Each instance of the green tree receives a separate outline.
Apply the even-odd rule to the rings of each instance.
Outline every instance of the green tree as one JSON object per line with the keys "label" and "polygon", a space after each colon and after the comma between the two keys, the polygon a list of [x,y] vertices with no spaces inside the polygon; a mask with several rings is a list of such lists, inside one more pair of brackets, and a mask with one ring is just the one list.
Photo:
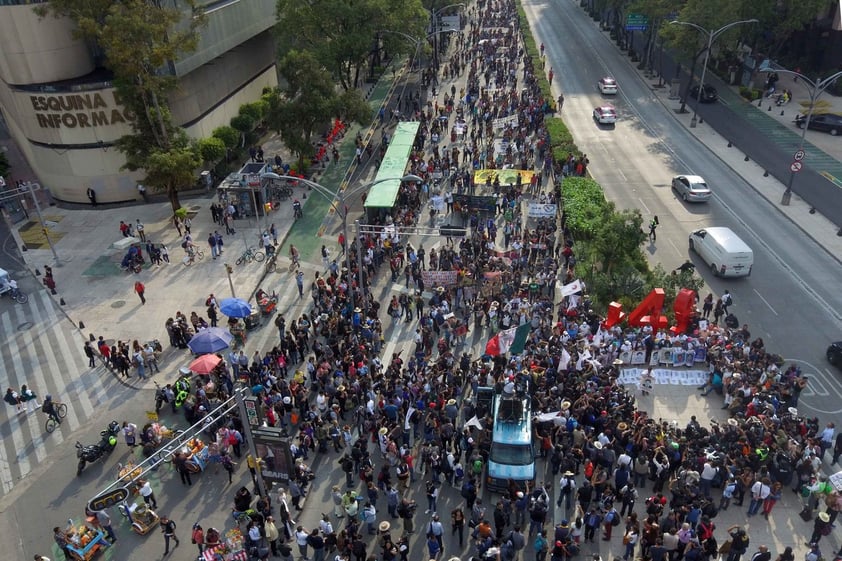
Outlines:
{"label": "green tree", "polygon": [[314,153],[312,137],[315,132],[328,124],[331,118],[362,123],[371,119],[372,111],[357,89],[338,92],[328,71],[319,65],[314,54],[308,51],[293,51],[286,54],[279,63],[279,73],[286,83],[286,87],[267,94],[268,110],[267,125],[278,133],[286,146],[298,156],[300,164]]}
{"label": "green tree", "polygon": [[429,16],[419,0],[407,0],[400,2],[389,0],[311,0],[304,2],[297,0],[278,0],[276,33],[281,57],[293,50],[307,50],[313,52],[321,67],[327,68],[344,90],[355,88],[359,83],[361,72],[373,50],[378,36],[391,52],[411,52],[416,46],[398,35],[388,33],[380,34],[381,31],[397,31],[423,39]]}
{"label": "green tree", "polygon": [[[205,22],[204,16],[193,0],[180,1],[185,10],[167,7],[159,0],[123,0],[116,2],[105,0],[50,0],[47,4],[37,8],[38,14],[72,18],[77,24],[77,35],[95,44],[105,55],[105,64],[114,74],[114,86],[124,105],[134,115],[131,134],[117,140],[117,148],[127,157],[123,169],[144,171],[146,175],[143,181],[148,186],[166,192],[174,210],[180,207],[177,189],[191,185],[200,160],[195,143],[190,142],[182,130],[174,124],[167,103],[167,97],[176,87],[176,78],[168,69],[171,62],[195,50],[198,42],[198,30]],[[185,164],[199,162],[191,168],[175,170],[174,162]]]}
{"label": "green tree", "polygon": [[748,19],[755,18],[759,20],[759,24],[746,31],[746,36],[754,37],[756,49],[768,54],[771,58],[775,58],[785,49],[793,34],[816,22],[818,14],[825,10],[828,3],[824,0],[740,0],[739,5],[740,19]]}
{"label": "green tree", "polygon": [[238,146],[240,138],[240,133],[231,126],[226,125],[216,128],[212,133],[212,137],[220,139],[228,149],[233,149]]}
{"label": "green tree", "polygon": [[227,148],[225,144],[220,138],[212,136],[212,137],[200,139],[197,144],[199,153],[203,161],[211,163],[216,163],[226,156]]}
{"label": "green tree", "polygon": [[[740,4],[731,0],[688,0],[678,14],[678,21],[693,23],[709,31],[714,31],[729,23],[743,19],[739,14]],[[675,24],[663,26],[661,33],[668,45],[679,50],[686,56],[693,56],[703,52],[707,44],[708,36],[693,27]],[[727,50],[735,45],[738,38],[748,33],[747,26],[736,26],[722,33],[716,40],[714,52]]]}
{"label": "green tree", "polygon": [[256,120],[251,115],[242,113],[233,117],[230,122],[231,126],[243,135],[246,135],[252,131],[256,124]]}

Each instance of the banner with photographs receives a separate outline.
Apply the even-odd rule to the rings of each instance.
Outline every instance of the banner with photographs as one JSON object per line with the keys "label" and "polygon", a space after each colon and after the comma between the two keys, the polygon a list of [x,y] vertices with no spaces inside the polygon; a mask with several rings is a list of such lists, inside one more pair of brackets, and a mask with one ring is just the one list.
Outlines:
{"label": "banner with photographs", "polygon": [[475,185],[480,186],[488,184],[490,179],[490,184],[494,184],[495,180],[499,178],[500,185],[516,185],[518,174],[520,174],[522,185],[529,185],[535,172],[527,170],[505,169],[481,169],[474,172],[473,180]]}

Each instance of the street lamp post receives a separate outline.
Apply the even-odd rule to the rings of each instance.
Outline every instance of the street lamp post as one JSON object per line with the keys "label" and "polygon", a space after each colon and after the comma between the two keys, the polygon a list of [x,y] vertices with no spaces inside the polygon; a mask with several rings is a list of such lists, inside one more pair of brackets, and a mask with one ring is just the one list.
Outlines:
{"label": "street lamp post", "polygon": [[443,30],[438,30],[431,33],[422,38],[415,37],[401,31],[389,30],[382,30],[378,33],[386,33],[399,35],[407,39],[415,45],[414,55],[410,67],[410,71],[413,67],[415,62],[418,58],[420,47],[424,40],[435,38],[438,34],[445,33],[455,33],[457,30],[448,29]]}
{"label": "street lamp post", "polygon": [[[345,266],[348,272],[349,284],[349,291],[352,309],[354,308],[354,293],[350,286],[351,277],[350,242],[348,231],[346,200],[375,185],[388,181],[417,182],[424,182],[421,177],[409,174],[399,178],[386,178],[360,185],[352,189],[340,189],[334,192],[315,182],[303,178],[277,174],[270,172],[262,175],[262,179],[299,181],[313,188],[313,190],[330,201],[333,207],[338,210],[342,219],[342,231],[346,246],[345,251]],[[360,271],[359,281],[362,288],[362,271]],[[358,244],[357,251],[359,256],[361,249]],[[359,225],[356,230],[359,232]]]}
{"label": "street lamp post", "polygon": [[[799,145],[798,152],[803,152],[806,134],[811,120],[816,103],[821,94],[839,78],[842,77],[842,70],[826,78],[813,80],[801,73],[785,69],[773,68],[768,60],[762,63],[759,69],[760,72],[775,72],[789,74],[799,78],[808,91],[809,99],[809,104],[805,118],[801,125],[802,130]],[[789,205],[791,201],[793,183],[796,172],[793,165],[791,170],[787,185],[782,197],[781,202],[783,206]]]}
{"label": "street lamp post", "polygon": [[42,232],[51,250],[54,257],[56,266],[61,266],[62,264],[50,237],[44,220],[42,215],[40,206],[35,191],[34,185],[32,182],[28,182],[20,187],[21,191],[28,191],[32,197],[32,200],[34,204],[39,222],[42,228]]}
{"label": "street lamp post", "polygon": [[[694,23],[681,21],[673,21],[669,23],[672,25],[682,25],[692,27],[709,37],[705,51],[705,56],[697,98],[697,103],[694,107],[694,112],[690,126],[695,128],[697,120],[697,108],[703,94],[706,70],[713,41],[724,32],[734,26],[749,23],[757,23],[758,19],[746,19],[732,22],[723,26],[718,29],[710,31],[699,25]],[[691,86],[693,84],[688,84],[688,91]],[[700,117],[698,122],[703,122]]]}
{"label": "street lamp post", "polygon": [[[431,36],[433,36],[433,47],[434,51],[433,60],[433,66],[436,71],[438,70],[438,41],[436,36],[439,32],[438,27],[438,18],[440,13],[445,10],[454,7],[465,7],[465,3],[453,3],[437,9],[430,9],[432,23],[431,28]],[[454,30],[448,30],[449,32]]]}

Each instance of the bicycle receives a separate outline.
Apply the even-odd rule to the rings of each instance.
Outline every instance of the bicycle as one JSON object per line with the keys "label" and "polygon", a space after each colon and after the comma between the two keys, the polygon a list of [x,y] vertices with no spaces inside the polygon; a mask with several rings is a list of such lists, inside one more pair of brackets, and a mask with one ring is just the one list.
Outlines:
{"label": "bicycle", "polygon": [[236,265],[241,265],[244,263],[251,263],[253,260],[258,262],[262,262],[265,258],[264,253],[258,250],[252,248],[248,248],[236,261]]}
{"label": "bicycle", "polygon": [[21,304],[26,304],[28,301],[28,295],[19,290],[20,289],[15,288],[10,291],[10,297],[18,303]]}
{"label": "bicycle", "polygon": [[62,403],[53,403],[54,407],[58,420],[49,415],[45,425],[45,429],[47,433],[52,433],[61,423],[61,419],[65,417],[67,413],[67,408],[66,404]]}
{"label": "bicycle", "polygon": [[272,273],[276,272],[277,268],[277,261],[278,255],[277,251],[270,255],[266,262],[265,266],[267,273]]}
{"label": "bicycle", "polygon": [[198,249],[193,248],[183,259],[182,262],[185,266],[190,266],[195,263],[196,260],[202,260],[204,257],[204,252]]}

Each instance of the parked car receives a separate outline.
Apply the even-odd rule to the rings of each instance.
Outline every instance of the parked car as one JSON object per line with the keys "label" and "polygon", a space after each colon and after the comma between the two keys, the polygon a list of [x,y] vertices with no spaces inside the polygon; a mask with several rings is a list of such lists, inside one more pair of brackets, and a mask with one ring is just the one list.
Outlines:
{"label": "parked car", "polygon": [[[842,133],[842,116],[834,114],[820,114],[811,116],[808,129],[815,130],[823,132],[827,132],[833,136],[836,136]],[[798,128],[803,128],[806,117],[802,115],[796,117],[795,123]]]}
{"label": "parked car", "polygon": [[704,179],[700,176],[696,175],[677,175],[672,180],[672,187],[682,198],[686,202],[705,202],[709,200],[712,194]]}
{"label": "parked car", "polygon": [[618,90],[618,86],[616,80],[611,77],[604,77],[599,80],[598,84],[598,88],[602,94],[607,95],[612,95],[617,94]]}
{"label": "parked car", "polygon": [[842,341],[838,341],[830,344],[826,352],[826,357],[828,361],[835,366],[842,366]]}
{"label": "parked car", "polygon": [[715,103],[718,99],[718,92],[716,88],[710,85],[706,84],[702,92],[701,99],[699,99],[699,85],[696,85],[691,88],[689,98],[693,100],[698,100],[702,103]]}
{"label": "parked car", "polygon": [[609,105],[597,107],[593,110],[593,118],[600,124],[607,124],[612,125],[616,123],[617,119],[617,114],[615,108]]}

